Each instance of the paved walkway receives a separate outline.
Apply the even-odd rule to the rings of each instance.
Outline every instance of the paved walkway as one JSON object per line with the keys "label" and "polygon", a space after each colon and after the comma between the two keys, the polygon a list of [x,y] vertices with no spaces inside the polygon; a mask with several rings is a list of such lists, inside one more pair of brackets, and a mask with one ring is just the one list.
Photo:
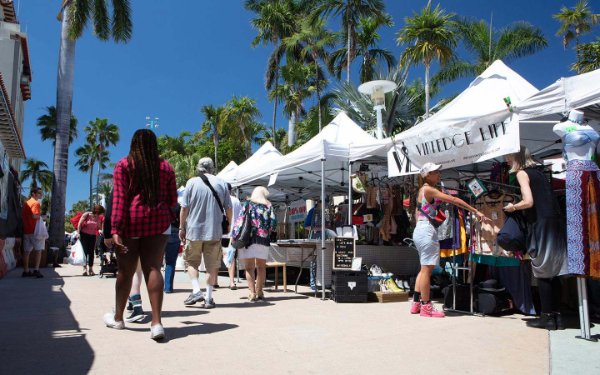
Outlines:
{"label": "paved walkway", "polygon": [[[184,307],[182,302],[189,293],[187,275],[178,271],[175,282],[176,292],[165,296],[163,318],[167,339],[159,344],[150,339],[149,324],[128,324],[125,331],[110,330],[103,325],[102,315],[112,308],[114,295],[114,280],[80,276],[81,268],[65,265],[57,270],[43,269],[45,279],[21,279],[21,269],[14,270],[0,281],[0,374],[98,374],[115,373],[134,374],[199,373],[222,374],[372,374],[380,372],[390,374],[406,373],[417,374],[445,373],[474,374],[548,374],[552,365],[556,373],[597,374],[600,345],[571,339],[578,332],[569,329],[560,333],[562,345],[580,348],[576,359],[585,365],[575,372],[568,355],[572,352],[563,350],[560,358],[550,354],[548,333],[544,330],[526,329],[520,315],[497,318],[459,315],[442,319],[426,319],[408,314],[408,303],[337,304],[300,294],[267,291],[267,303],[246,303],[247,288],[232,291],[223,287],[215,292],[216,309],[204,310],[197,307]],[[226,278],[220,277],[220,285],[227,285]],[[144,303],[147,310],[147,296],[143,294]]]}

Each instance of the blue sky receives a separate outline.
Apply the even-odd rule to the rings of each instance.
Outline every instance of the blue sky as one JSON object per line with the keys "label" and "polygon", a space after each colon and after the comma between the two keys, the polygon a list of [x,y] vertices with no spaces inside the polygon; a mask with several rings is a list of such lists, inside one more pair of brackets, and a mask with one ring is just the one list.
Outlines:
{"label": "blue sky", "polygon": [[[251,97],[256,100],[264,122],[270,126],[272,109],[264,89],[264,73],[271,46],[252,48],[250,44],[256,33],[249,24],[253,14],[245,10],[242,1],[168,1],[131,1],[134,27],[133,38],[128,44],[104,43],[94,38],[89,29],[77,43],[76,51],[73,111],[80,123],[80,136],[71,147],[70,152],[66,210],[77,200],[86,199],[89,187],[88,176],[75,168],[74,150],[84,142],[83,127],[96,117],[107,118],[121,128],[121,142],[110,150],[112,162],[127,154],[131,137],[135,130],[145,126],[145,116],[160,117],[160,125],[156,134],[178,135],[182,130],[197,131],[203,119],[199,109],[204,105],[222,105],[234,95]],[[573,6],[576,1],[470,0],[445,0],[440,3],[445,9],[465,16],[488,19],[493,15],[493,26],[500,28],[518,20],[526,20],[541,28],[549,41],[549,47],[534,55],[508,64],[540,90],[562,76],[572,75],[568,68],[575,58],[573,50],[563,51],[561,38],[554,36],[559,24],[551,18],[564,5]],[[31,63],[33,71],[32,99],[26,103],[24,139],[27,156],[43,160],[52,168],[53,149],[50,142],[42,143],[34,121],[45,112],[45,106],[55,105],[57,64],[60,33],[60,24],[56,19],[59,1],[20,1],[18,17],[23,29],[28,34]],[[392,15],[395,25],[381,32],[381,46],[399,56],[402,49],[395,44],[395,34],[402,27],[405,18],[426,4],[425,0],[386,0],[387,11]],[[469,78],[446,86],[439,97],[459,92],[468,85]],[[410,78],[422,77],[421,66],[411,69]],[[287,127],[287,119],[279,114],[277,127]],[[338,24],[332,21],[331,28],[338,28]],[[593,39],[589,36],[582,41]]]}

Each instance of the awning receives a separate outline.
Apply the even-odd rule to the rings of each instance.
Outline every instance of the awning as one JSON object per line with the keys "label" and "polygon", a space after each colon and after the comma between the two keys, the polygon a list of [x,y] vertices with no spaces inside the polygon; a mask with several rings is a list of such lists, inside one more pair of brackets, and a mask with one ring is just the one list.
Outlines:
{"label": "awning", "polygon": [[13,158],[25,159],[25,153],[21,138],[17,129],[14,115],[10,103],[9,96],[3,81],[2,75],[0,72],[0,139],[8,155]]}

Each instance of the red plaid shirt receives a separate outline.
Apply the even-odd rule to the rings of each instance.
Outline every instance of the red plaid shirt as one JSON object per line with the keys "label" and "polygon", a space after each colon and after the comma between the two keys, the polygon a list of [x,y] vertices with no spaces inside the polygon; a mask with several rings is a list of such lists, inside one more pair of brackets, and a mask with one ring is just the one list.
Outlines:
{"label": "red plaid shirt", "polygon": [[140,194],[134,194],[129,190],[130,184],[130,178],[128,160],[126,156],[116,164],[113,177],[113,191],[112,212],[111,216],[112,226],[111,234],[118,234],[126,238],[150,236],[163,233],[169,227],[172,220],[172,214],[171,207],[176,206],[177,198],[176,182],[174,171],[167,161],[161,159],[160,166],[160,177],[157,207],[152,208],[142,203]]}

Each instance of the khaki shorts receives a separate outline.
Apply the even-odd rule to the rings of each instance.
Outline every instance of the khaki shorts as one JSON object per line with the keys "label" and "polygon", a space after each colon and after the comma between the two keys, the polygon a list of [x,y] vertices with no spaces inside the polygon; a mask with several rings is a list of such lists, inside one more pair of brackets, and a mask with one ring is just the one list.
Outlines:
{"label": "khaki shorts", "polygon": [[204,265],[207,271],[211,272],[220,268],[221,264],[221,240],[207,241],[194,241],[186,240],[186,242],[183,251],[183,256],[186,267],[190,266],[196,269],[199,267],[203,256],[204,258]]}
{"label": "khaki shorts", "polygon": [[23,251],[26,253],[33,251],[43,251],[45,248],[45,239],[40,239],[36,238],[33,234],[24,234]]}

